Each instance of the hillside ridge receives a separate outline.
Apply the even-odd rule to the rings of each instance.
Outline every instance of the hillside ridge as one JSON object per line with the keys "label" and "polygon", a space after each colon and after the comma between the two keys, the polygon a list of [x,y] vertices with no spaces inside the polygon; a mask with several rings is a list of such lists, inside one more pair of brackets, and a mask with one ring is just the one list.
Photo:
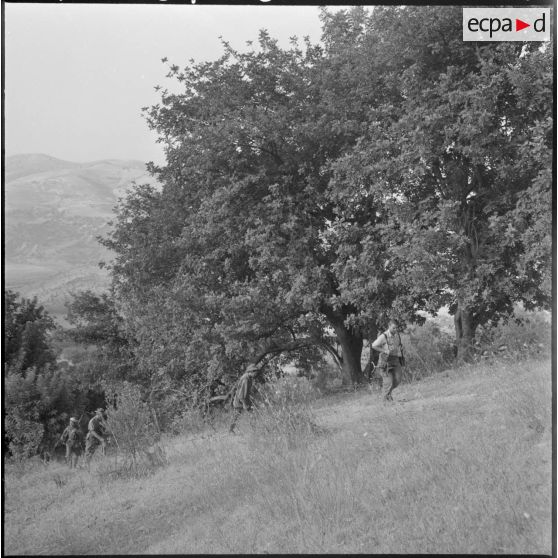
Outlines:
{"label": "hillside ridge", "polygon": [[114,216],[114,208],[134,183],[157,183],[148,173],[145,163],[135,160],[103,159],[80,163],[61,159],[42,153],[11,155],[5,159],[5,266],[6,288],[17,290],[23,297],[39,296],[47,309],[59,320],[65,313],[64,305],[71,292],[87,289],[98,291],[106,290],[107,273],[99,270],[98,262],[110,260],[111,254],[96,241],[99,236],[106,236]]}

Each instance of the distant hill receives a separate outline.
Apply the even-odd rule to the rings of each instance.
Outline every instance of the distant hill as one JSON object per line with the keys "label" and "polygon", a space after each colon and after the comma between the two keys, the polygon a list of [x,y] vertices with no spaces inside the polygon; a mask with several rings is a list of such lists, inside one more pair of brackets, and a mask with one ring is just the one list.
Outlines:
{"label": "distant hill", "polygon": [[59,319],[65,314],[64,304],[69,292],[86,289],[103,290],[108,284],[107,272],[98,267],[99,262],[109,260],[111,256],[96,240],[97,235],[105,235],[109,230],[108,222],[114,218],[113,210],[119,197],[123,196],[133,183],[155,183],[154,179],[147,173],[143,162],[132,160],[104,160],[85,163],[70,162],[41,154],[27,154],[7,157],[5,162],[5,286],[27,296],[36,296]]}

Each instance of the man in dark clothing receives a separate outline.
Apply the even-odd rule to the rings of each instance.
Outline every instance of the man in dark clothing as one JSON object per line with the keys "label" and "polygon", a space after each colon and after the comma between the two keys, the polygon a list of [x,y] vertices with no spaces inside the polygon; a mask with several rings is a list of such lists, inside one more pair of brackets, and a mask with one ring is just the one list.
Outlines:
{"label": "man in dark clothing", "polygon": [[103,409],[100,408],[95,411],[95,416],[88,422],[88,432],[86,438],[85,457],[87,464],[89,462],[99,445],[104,455],[106,444],[105,439],[106,429],[103,414]]}
{"label": "man in dark clothing", "polygon": [[398,330],[397,324],[394,320],[390,320],[387,330],[378,336],[372,345],[372,348],[380,353],[377,366],[382,376],[382,393],[384,401],[393,401],[392,395],[392,391],[400,384],[402,371],[401,367],[404,362],[403,351],[401,340]]}
{"label": "man in dark clothing", "polygon": [[72,468],[77,467],[77,463],[80,455],[82,454],[83,448],[83,435],[79,427],[78,421],[76,418],[72,417],[69,424],[63,432],[60,438],[60,443],[64,443],[66,447],[65,462]]}
{"label": "man in dark clothing", "polygon": [[237,422],[243,410],[250,411],[252,407],[252,401],[251,396],[253,380],[258,370],[257,366],[251,363],[246,369],[245,373],[240,378],[237,384],[232,403],[234,415],[230,426],[229,431],[233,434]]}

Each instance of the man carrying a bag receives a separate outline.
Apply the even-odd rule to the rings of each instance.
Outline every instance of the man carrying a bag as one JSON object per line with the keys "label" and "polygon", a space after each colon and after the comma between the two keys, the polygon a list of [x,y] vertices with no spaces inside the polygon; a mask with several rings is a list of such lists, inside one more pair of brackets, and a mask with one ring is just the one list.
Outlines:
{"label": "man carrying a bag", "polygon": [[394,320],[390,320],[388,324],[388,329],[379,335],[372,345],[372,348],[380,353],[377,367],[378,367],[382,376],[382,392],[383,400],[387,402],[393,401],[392,392],[401,382],[402,366],[405,366],[402,343],[397,324]]}

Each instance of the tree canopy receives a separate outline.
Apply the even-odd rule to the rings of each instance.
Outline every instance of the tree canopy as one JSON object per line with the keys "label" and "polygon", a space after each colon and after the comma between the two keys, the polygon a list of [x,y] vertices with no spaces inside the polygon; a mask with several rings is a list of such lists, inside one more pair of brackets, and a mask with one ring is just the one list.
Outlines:
{"label": "tree canopy", "polygon": [[169,65],[168,77],[180,88],[178,93],[162,88],[160,104],[144,108],[147,121],[165,147],[166,165],[150,167],[161,187],[138,186],[118,208],[113,232],[102,241],[116,254],[111,266],[116,309],[124,318],[123,332],[133,341],[137,365],[157,383],[177,383],[209,396],[232,380],[246,361],[265,362],[284,353],[301,359],[325,350],[341,365],[345,382],[361,381],[360,361],[364,340],[374,338],[389,316],[407,322],[421,320],[422,309],[434,314],[446,303],[454,314],[460,355],[467,358],[476,326],[509,314],[518,299],[537,307],[548,303],[549,253],[548,209],[551,147],[551,49],[519,43],[463,43],[460,8],[375,8],[372,14],[360,7],[331,14],[322,9],[323,36],[319,45],[295,39],[284,49],[263,30],[256,44],[241,52],[223,40],[223,56],[210,62]]}
{"label": "tree canopy", "polygon": [[[342,164],[341,171],[357,169],[362,179],[381,184],[393,197],[393,214],[399,224],[400,235],[394,250],[397,272],[417,289],[429,292],[429,307],[435,310],[447,302],[455,318],[459,355],[468,358],[476,327],[512,314],[514,302],[521,301],[532,307],[549,305],[549,274],[550,212],[544,204],[550,200],[552,81],[551,49],[536,43],[463,43],[458,8],[379,8],[375,10],[369,37],[365,47],[368,59],[389,61],[384,70],[384,78],[397,93],[370,114],[370,127],[354,153]],[[545,214],[539,226],[532,226],[532,216]]]}

